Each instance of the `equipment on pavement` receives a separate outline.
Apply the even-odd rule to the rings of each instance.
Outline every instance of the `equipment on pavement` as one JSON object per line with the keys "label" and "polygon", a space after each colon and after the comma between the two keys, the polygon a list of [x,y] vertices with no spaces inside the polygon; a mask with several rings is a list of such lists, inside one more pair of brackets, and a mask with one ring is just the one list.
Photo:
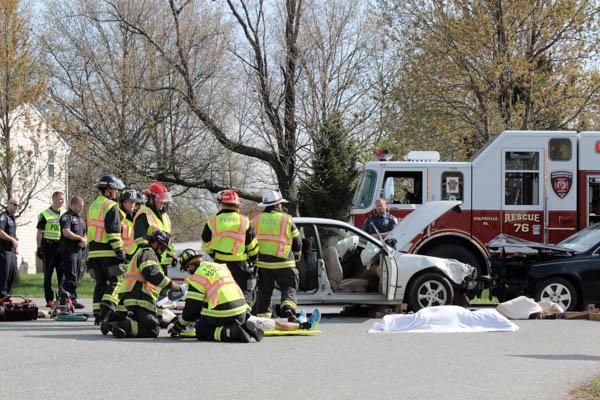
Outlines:
{"label": "equipment on pavement", "polygon": [[[36,320],[38,317],[38,307],[32,300],[19,296],[8,296],[3,299],[0,299],[0,321],[21,321]],[[13,301],[17,298],[22,299],[19,301]]]}

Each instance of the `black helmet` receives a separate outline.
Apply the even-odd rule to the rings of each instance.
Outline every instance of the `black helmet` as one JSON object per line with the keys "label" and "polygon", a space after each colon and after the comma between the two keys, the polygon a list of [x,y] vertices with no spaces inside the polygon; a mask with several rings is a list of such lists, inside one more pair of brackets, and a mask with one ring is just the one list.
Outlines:
{"label": "black helmet", "polygon": [[180,267],[181,270],[184,271],[187,269],[187,265],[191,262],[197,261],[201,261],[202,259],[201,255],[195,250],[193,249],[186,249],[179,255],[178,260]]}
{"label": "black helmet", "polygon": [[125,189],[123,190],[122,190],[119,197],[119,201],[122,202],[128,200],[130,200],[136,203],[142,203],[145,201],[144,200],[141,193],[134,189]]}
{"label": "black helmet", "polygon": [[108,188],[121,190],[125,188],[124,183],[120,179],[115,176],[111,174],[107,174],[100,177],[98,183],[94,186],[99,189],[104,189]]}
{"label": "black helmet", "polygon": [[149,242],[156,242],[160,243],[162,247],[166,249],[169,246],[170,242],[170,238],[169,236],[166,232],[158,230],[153,232],[149,239]]}

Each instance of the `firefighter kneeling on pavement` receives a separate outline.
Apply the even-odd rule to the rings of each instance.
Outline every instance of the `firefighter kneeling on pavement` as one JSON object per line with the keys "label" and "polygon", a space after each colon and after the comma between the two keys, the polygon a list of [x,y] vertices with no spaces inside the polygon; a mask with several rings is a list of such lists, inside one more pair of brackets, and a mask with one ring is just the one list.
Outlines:
{"label": "firefighter kneeling on pavement", "polygon": [[146,238],[147,242],[139,245],[130,263],[120,289],[120,295],[127,310],[127,318],[123,321],[114,322],[102,321],[101,330],[104,335],[110,330],[116,338],[136,337],[141,338],[151,338],[158,337],[160,331],[159,320],[159,311],[157,305],[157,300],[161,289],[166,288],[174,292],[181,291],[180,286],[164,275],[160,262],[161,256],[169,247],[169,237],[164,231],[154,231],[150,237]]}
{"label": "firefighter kneeling on pavement", "polygon": [[179,257],[180,268],[191,275],[187,280],[188,288],[187,296],[182,314],[171,321],[169,332],[172,336],[177,336],[189,324],[196,321],[195,325],[196,339],[201,340],[223,342],[237,342],[248,343],[253,337],[257,342],[263,338],[263,332],[247,321],[250,309],[240,288],[236,283],[226,265],[202,260],[200,255],[192,249],[186,249]]}
{"label": "firefighter kneeling on pavement", "polygon": [[301,236],[290,215],[283,212],[282,204],[287,202],[278,191],[268,191],[263,194],[263,201],[258,205],[265,208],[264,212],[260,214],[254,223],[259,250],[257,265],[258,269],[258,294],[255,306],[258,317],[271,318],[271,298],[276,282],[281,293],[281,316],[287,317],[290,322],[296,321],[296,294],[299,283],[299,277],[295,262],[299,261],[302,248]]}

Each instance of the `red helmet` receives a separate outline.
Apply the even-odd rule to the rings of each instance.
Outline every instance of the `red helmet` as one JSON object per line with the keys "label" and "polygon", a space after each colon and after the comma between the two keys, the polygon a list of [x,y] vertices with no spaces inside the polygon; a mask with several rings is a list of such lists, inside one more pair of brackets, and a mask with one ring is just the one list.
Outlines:
{"label": "red helmet", "polygon": [[231,189],[227,189],[218,193],[217,199],[219,203],[236,205],[240,205],[241,204],[239,196],[235,191]]}
{"label": "red helmet", "polygon": [[168,203],[172,201],[171,195],[167,188],[160,182],[155,182],[150,185],[148,189],[144,189],[143,192],[146,196],[153,196],[155,199],[164,203]]}

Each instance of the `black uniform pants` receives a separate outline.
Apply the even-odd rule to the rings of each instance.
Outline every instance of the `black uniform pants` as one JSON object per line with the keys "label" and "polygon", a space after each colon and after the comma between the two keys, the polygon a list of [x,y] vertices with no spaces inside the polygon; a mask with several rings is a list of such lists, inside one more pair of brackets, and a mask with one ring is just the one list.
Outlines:
{"label": "black uniform pants", "polygon": [[96,282],[93,295],[93,310],[95,315],[100,315],[101,306],[115,310],[118,303],[118,293],[123,276],[116,276],[108,271],[113,270],[119,265],[119,261],[113,258],[93,258],[88,260],[88,270],[94,278]]}
{"label": "black uniform pants", "polygon": [[46,302],[54,300],[54,292],[52,288],[52,275],[56,269],[57,285],[59,288],[63,278],[63,274],[61,262],[61,257],[59,249],[59,240],[53,241],[45,240],[42,246],[43,248],[43,259],[44,281],[44,289]]}
{"label": "black uniform pants", "polygon": [[296,314],[297,291],[299,282],[299,276],[297,268],[280,268],[274,269],[262,268],[258,268],[258,291],[256,305],[256,312],[259,317],[262,314],[272,314],[271,301],[276,282],[281,294],[281,311],[284,316],[285,309],[289,309]]}
{"label": "black uniform pants", "polygon": [[[245,299],[248,305],[253,306],[256,299],[256,268],[249,268],[247,261],[227,261],[229,262],[224,262],[227,266],[237,284],[243,292]],[[219,263],[223,263],[223,261],[217,261]]]}
{"label": "black uniform pants", "polygon": [[198,340],[208,341],[231,342],[248,342],[247,335],[240,326],[246,322],[247,314],[245,313],[236,316],[221,318],[202,316],[197,321],[195,326],[196,336]]}
{"label": "black uniform pants", "polygon": [[148,338],[157,338],[160,332],[159,321],[157,314],[140,307],[130,307],[127,312],[127,316],[125,320],[113,323],[118,326],[124,329],[127,337]]}
{"label": "black uniform pants", "polygon": [[76,289],[77,289],[78,279],[82,266],[82,258],[83,254],[82,250],[71,250],[73,249],[61,252],[61,266],[63,277],[59,289],[59,294],[75,299],[77,298]]}
{"label": "black uniform pants", "polygon": [[6,297],[11,294],[12,287],[14,280],[16,276],[17,268],[17,264],[16,255],[14,251],[0,250],[0,298]]}

